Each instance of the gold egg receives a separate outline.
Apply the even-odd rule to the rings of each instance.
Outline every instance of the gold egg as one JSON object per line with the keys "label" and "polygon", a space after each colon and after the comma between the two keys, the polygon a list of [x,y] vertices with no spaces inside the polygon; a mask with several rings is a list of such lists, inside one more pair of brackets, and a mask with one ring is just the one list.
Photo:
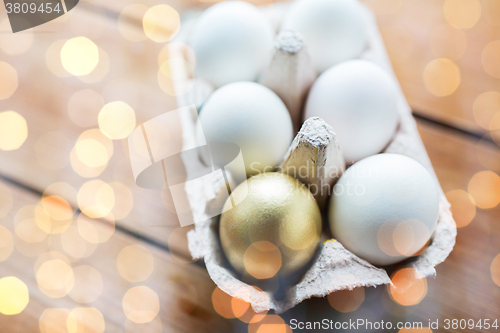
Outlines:
{"label": "gold egg", "polygon": [[[261,279],[270,278],[277,274],[286,275],[297,271],[309,262],[314,254],[319,243],[322,230],[321,215],[316,201],[306,186],[294,178],[283,173],[265,173],[252,177],[238,186],[227,200],[220,221],[220,238],[223,250],[230,263],[235,269],[243,274],[247,273],[256,278]],[[232,202],[237,204],[233,209]]]}

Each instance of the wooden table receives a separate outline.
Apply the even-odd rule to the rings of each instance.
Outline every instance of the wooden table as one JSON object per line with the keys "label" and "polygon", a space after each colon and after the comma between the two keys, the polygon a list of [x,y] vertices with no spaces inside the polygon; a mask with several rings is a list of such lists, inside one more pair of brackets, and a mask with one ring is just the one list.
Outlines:
{"label": "wooden table", "polygon": [[[13,237],[13,246],[7,238],[0,237],[0,259],[13,247],[13,253],[0,263],[0,277],[15,276],[29,286],[30,304],[19,314],[11,316],[0,315],[0,332],[68,332],[66,317],[77,318],[75,332],[99,332],[105,324],[106,332],[231,332],[256,332],[260,324],[247,324],[238,319],[225,319],[213,308],[212,297],[215,287],[201,263],[192,263],[187,249],[186,228],[181,229],[161,191],[141,189],[134,184],[127,154],[126,140],[111,142],[113,153],[103,171],[71,164],[71,154],[81,132],[97,127],[97,110],[89,105],[87,127],[78,126],[68,114],[68,103],[73,94],[84,89],[92,89],[100,95],[105,103],[120,99],[134,107],[138,124],[177,107],[174,98],[162,91],[157,83],[158,55],[163,46],[141,37],[137,17],[119,18],[143,40],[134,42],[125,39],[118,28],[118,15],[130,2],[88,0],[81,3],[73,11],[22,36],[30,47],[24,52],[9,54],[23,45],[7,40],[7,33],[0,34],[1,60],[16,68],[20,83],[12,97],[0,101],[0,111],[13,110],[21,114],[28,123],[28,138],[18,150],[0,152],[0,176],[4,185],[0,190],[0,212],[9,211],[0,223]],[[366,0],[375,11],[398,77],[417,118],[420,133],[444,191],[466,190],[471,177],[482,170],[500,171],[500,150],[486,129],[477,124],[472,111],[475,99],[483,92],[500,90],[500,80],[490,75],[482,68],[481,51],[490,42],[499,38],[500,29],[487,21],[500,18],[489,8],[491,1],[482,1],[483,15],[472,29],[463,30],[468,45],[461,56],[453,59],[461,71],[461,83],[450,95],[438,97],[425,87],[423,75],[427,64],[435,58],[443,58],[446,50],[436,51],[429,38],[435,28],[446,23],[443,11],[444,1],[418,0]],[[340,321],[359,318],[390,321],[422,321],[452,319],[500,319],[500,288],[493,281],[489,266],[500,252],[500,206],[488,209],[478,208],[472,222],[459,230],[456,247],[446,262],[438,266],[436,278],[427,279],[427,294],[417,305],[404,307],[391,300],[386,287],[365,289],[365,302],[355,311],[343,314],[333,309],[326,299],[311,299],[281,316],[287,324],[293,318],[304,321],[327,318]],[[69,75],[60,78],[50,71],[47,62],[57,71],[56,57],[47,50],[58,41],[77,36],[87,36],[109,57],[108,70],[101,54],[100,73],[81,79]],[[110,183],[117,189],[115,214],[130,209],[130,213],[113,223],[110,216],[78,222],[80,213],[77,192],[84,184],[95,179]],[[74,216],[68,230],[61,234],[40,235],[25,213],[52,194],[57,194],[65,200],[56,202],[55,214],[69,210]],[[44,262],[58,259],[74,271],[74,286],[69,295],[54,298],[39,285],[41,278],[40,267]],[[90,226],[91,230],[108,236],[109,240],[96,244],[78,236],[78,229]],[[89,265],[101,276],[102,288],[98,288],[99,278],[75,274]],[[125,248],[138,250],[136,260],[123,261],[119,254]],[[171,1],[172,6],[180,11],[198,3],[194,1]],[[87,303],[85,290],[96,288],[97,298]],[[141,324],[133,323],[138,317],[150,322]],[[48,283],[58,278],[48,271]],[[28,225],[28,230],[18,227],[23,220]],[[157,1],[144,1],[145,6],[153,6]],[[7,16],[2,8],[1,21]],[[96,310],[73,310],[82,307]],[[88,178],[81,176],[94,174],[98,176]],[[41,254],[57,250],[50,256]]]}

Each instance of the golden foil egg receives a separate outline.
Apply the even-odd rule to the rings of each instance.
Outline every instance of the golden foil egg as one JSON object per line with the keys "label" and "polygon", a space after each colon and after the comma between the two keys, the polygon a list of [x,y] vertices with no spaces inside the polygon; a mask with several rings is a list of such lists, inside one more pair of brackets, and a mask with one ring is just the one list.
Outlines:
{"label": "golden foil egg", "polygon": [[[321,216],[317,203],[306,186],[296,179],[281,173],[265,173],[252,177],[238,186],[227,200],[220,221],[220,236],[222,247],[226,256],[233,267],[243,274],[247,273],[256,278],[261,279],[270,278],[277,274],[286,275],[297,271],[310,261],[318,246],[322,229]],[[232,202],[239,203],[232,209]]]}

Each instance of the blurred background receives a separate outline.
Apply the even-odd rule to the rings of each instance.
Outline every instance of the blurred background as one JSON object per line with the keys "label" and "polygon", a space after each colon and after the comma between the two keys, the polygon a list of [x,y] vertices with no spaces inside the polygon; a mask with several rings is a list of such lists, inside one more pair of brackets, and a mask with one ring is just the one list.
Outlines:
{"label": "blurred background", "polygon": [[[85,0],[67,14],[35,28],[12,35],[4,6],[0,6],[0,332],[260,332],[291,332],[290,319],[310,320],[362,318],[374,320],[419,321],[454,319],[463,320],[500,319],[500,92],[500,0],[364,0],[374,12],[396,74],[419,125],[419,131],[446,196],[450,202],[458,228],[457,243],[449,258],[437,268],[437,278],[417,280],[404,269],[393,273],[393,287],[361,288],[307,301],[283,315],[253,313],[248,303],[229,297],[214,285],[202,264],[191,261],[185,236],[189,228],[179,228],[172,201],[165,191],[139,189],[131,172],[126,136],[138,125],[177,106],[168,63],[171,59],[167,47],[182,27],[182,18],[194,8],[210,6],[214,1],[177,0],[109,1]],[[273,0],[255,1],[256,5],[274,6]]]}

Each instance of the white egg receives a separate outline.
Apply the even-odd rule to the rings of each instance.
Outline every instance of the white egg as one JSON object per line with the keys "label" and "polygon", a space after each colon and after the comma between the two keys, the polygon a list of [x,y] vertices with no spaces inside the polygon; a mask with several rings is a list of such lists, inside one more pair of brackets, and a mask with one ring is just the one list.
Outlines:
{"label": "white egg", "polygon": [[343,244],[346,249],[375,265],[389,265],[405,259],[421,250],[429,240],[435,229],[437,223],[439,210],[439,199],[437,182],[421,164],[406,156],[394,154],[379,154],[363,159],[347,169],[335,186],[329,205],[328,218],[333,237]]}
{"label": "white egg", "polygon": [[270,59],[273,47],[274,33],[272,25],[255,6],[241,1],[227,1],[212,6],[201,15],[194,29],[191,45],[196,57],[196,72],[197,77],[205,79],[218,86],[238,81],[253,81],[257,79],[259,74]]}
{"label": "white egg", "polygon": [[306,45],[312,60],[317,70],[321,73],[337,63],[357,57],[363,51],[367,43],[366,28],[366,18],[361,4],[356,0],[301,0],[294,3],[285,17],[282,23],[281,30],[292,30],[302,34]]}
{"label": "white egg", "polygon": [[351,163],[373,154],[381,152],[389,142],[393,136],[398,124],[398,113],[397,109],[398,89],[393,79],[377,65],[364,60],[351,60],[332,67],[321,75],[312,86],[306,103],[304,120],[315,116],[323,118],[333,129],[338,136],[339,143],[347,162]]}
{"label": "white egg", "polygon": [[[238,82],[221,87],[212,94],[202,108],[199,117],[202,129],[207,142],[230,142],[240,146],[245,165],[247,175],[253,175],[261,172],[272,171],[282,159],[292,141],[293,133],[291,118],[285,105],[277,95],[265,86],[252,82]],[[237,183],[246,179],[246,175],[230,166],[229,169]]]}

